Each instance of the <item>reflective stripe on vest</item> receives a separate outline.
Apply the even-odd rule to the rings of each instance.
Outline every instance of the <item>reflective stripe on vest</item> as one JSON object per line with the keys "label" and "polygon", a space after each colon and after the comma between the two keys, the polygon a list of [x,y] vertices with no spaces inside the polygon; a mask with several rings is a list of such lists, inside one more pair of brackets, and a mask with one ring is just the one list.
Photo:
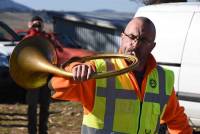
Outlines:
{"label": "reflective stripe on vest", "polygon": [[[144,102],[152,102],[160,104],[160,112],[162,112],[164,107],[167,103],[169,98],[169,95],[166,94],[165,86],[166,88],[165,72],[162,67],[158,66],[157,67],[158,74],[159,84],[159,94],[151,93],[145,93]],[[160,125],[160,118],[157,118],[157,123],[155,127],[155,131],[154,132],[150,132],[152,131],[145,128],[144,129],[143,131],[142,129],[138,132],[141,133],[149,134],[153,133],[157,133]],[[145,112],[144,114],[146,114]],[[145,116],[144,118],[146,118]],[[140,132],[141,131],[143,132]]]}
{"label": "reflective stripe on vest", "polygon": [[[105,88],[101,87],[98,87],[96,91],[96,96],[99,97],[105,98],[105,110],[103,122],[102,121],[103,126],[100,125],[93,128],[92,126],[87,124],[87,120],[85,123],[83,120],[82,133],[83,134],[97,134],[95,133],[102,134],[121,134],[126,132],[117,132],[113,131],[114,118],[115,112],[116,99],[123,99],[139,101],[136,95],[134,90],[132,90],[116,89],[115,85],[116,81],[114,77],[113,77],[111,78],[106,79],[106,84]],[[157,94],[149,92],[145,93],[144,102],[151,103],[156,103],[160,105],[160,110],[158,111],[163,111],[164,106],[167,102],[169,97],[165,92],[165,75],[164,70],[160,67],[158,66],[157,70],[159,79],[159,93]],[[149,133],[153,132],[152,131],[141,127],[141,132],[139,129],[139,134]],[[157,121],[154,133],[156,133],[159,127],[160,118],[158,116]],[[108,64],[111,62],[107,62],[106,65],[108,66],[107,69],[112,70],[113,70],[112,64]],[[143,126],[144,122],[140,122],[139,126]],[[143,114],[146,111],[142,111]],[[140,104],[135,103],[138,105]],[[143,117],[144,116],[140,117],[143,118]],[[140,115],[135,115],[138,116]],[[136,128],[138,127],[137,125]]]}

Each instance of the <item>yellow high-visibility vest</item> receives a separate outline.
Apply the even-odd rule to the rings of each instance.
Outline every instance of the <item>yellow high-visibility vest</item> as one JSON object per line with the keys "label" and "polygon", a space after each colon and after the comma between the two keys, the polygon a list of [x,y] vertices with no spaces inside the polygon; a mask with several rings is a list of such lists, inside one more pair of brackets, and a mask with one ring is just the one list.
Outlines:
{"label": "yellow high-visibility vest", "polygon": [[[174,75],[172,71],[164,69],[159,66],[153,69],[149,76],[147,77],[147,81],[144,99],[143,102],[139,100],[134,90],[129,77],[128,73],[114,77],[109,78],[97,79],[96,82],[96,93],[94,105],[92,112],[86,115],[84,115],[83,119],[82,134],[152,134],[157,133],[162,115],[164,113],[166,104],[167,104],[169,97],[172,93],[174,82]],[[106,71],[109,69],[117,69],[124,68],[121,60],[112,59],[111,62],[107,62],[104,60],[95,60],[96,68],[98,72]]]}

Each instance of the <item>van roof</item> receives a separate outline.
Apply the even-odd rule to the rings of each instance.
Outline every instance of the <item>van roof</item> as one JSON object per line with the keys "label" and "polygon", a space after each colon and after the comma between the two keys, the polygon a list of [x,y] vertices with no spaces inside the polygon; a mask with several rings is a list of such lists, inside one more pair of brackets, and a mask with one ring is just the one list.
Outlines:
{"label": "van roof", "polygon": [[180,2],[176,3],[167,3],[152,5],[146,6],[141,8],[140,10],[144,11],[148,10],[146,11],[182,11],[180,12],[185,11],[193,12],[196,11],[200,11],[200,2]]}

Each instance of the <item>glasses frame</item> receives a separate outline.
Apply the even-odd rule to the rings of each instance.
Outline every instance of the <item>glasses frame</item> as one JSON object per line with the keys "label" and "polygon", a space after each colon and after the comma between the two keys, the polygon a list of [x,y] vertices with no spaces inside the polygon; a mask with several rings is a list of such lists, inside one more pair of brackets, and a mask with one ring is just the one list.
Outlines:
{"label": "glasses frame", "polygon": [[136,42],[140,44],[148,44],[153,42],[143,37],[137,36],[136,36],[132,34],[129,35],[124,32],[121,33],[123,39],[123,37],[124,37],[128,38],[131,42],[132,43],[136,43]]}

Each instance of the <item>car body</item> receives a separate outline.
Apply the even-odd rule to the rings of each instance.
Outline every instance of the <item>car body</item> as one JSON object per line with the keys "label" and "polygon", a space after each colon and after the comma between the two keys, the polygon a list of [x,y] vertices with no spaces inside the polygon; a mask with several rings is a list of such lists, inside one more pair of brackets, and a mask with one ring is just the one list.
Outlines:
{"label": "car body", "polygon": [[8,69],[9,65],[9,58],[14,48],[19,41],[20,39],[16,33],[7,25],[4,22],[0,21],[0,84],[1,82],[0,86],[3,86],[5,84],[7,85],[10,80],[9,75]]}
{"label": "car body", "polygon": [[155,57],[158,63],[159,64],[174,71],[175,75],[175,89],[181,105],[184,106],[187,115],[188,115],[190,123],[194,128],[200,127],[200,84],[199,80],[200,72],[200,38],[199,34],[200,30],[200,2],[186,2],[184,3],[171,3],[154,5],[146,6],[139,8],[135,15],[136,16],[143,16],[147,17],[152,20],[156,27],[157,34],[156,37],[156,46],[152,53]]}
{"label": "car body", "polygon": [[24,102],[25,100],[25,90],[23,89],[17,85],[15,83],[10,76],[9,71],[9,58],[12,52],[16,45],[20,40],[20,37],[5,23],[1,21],[0,22],[0,103],[9,103]]}

